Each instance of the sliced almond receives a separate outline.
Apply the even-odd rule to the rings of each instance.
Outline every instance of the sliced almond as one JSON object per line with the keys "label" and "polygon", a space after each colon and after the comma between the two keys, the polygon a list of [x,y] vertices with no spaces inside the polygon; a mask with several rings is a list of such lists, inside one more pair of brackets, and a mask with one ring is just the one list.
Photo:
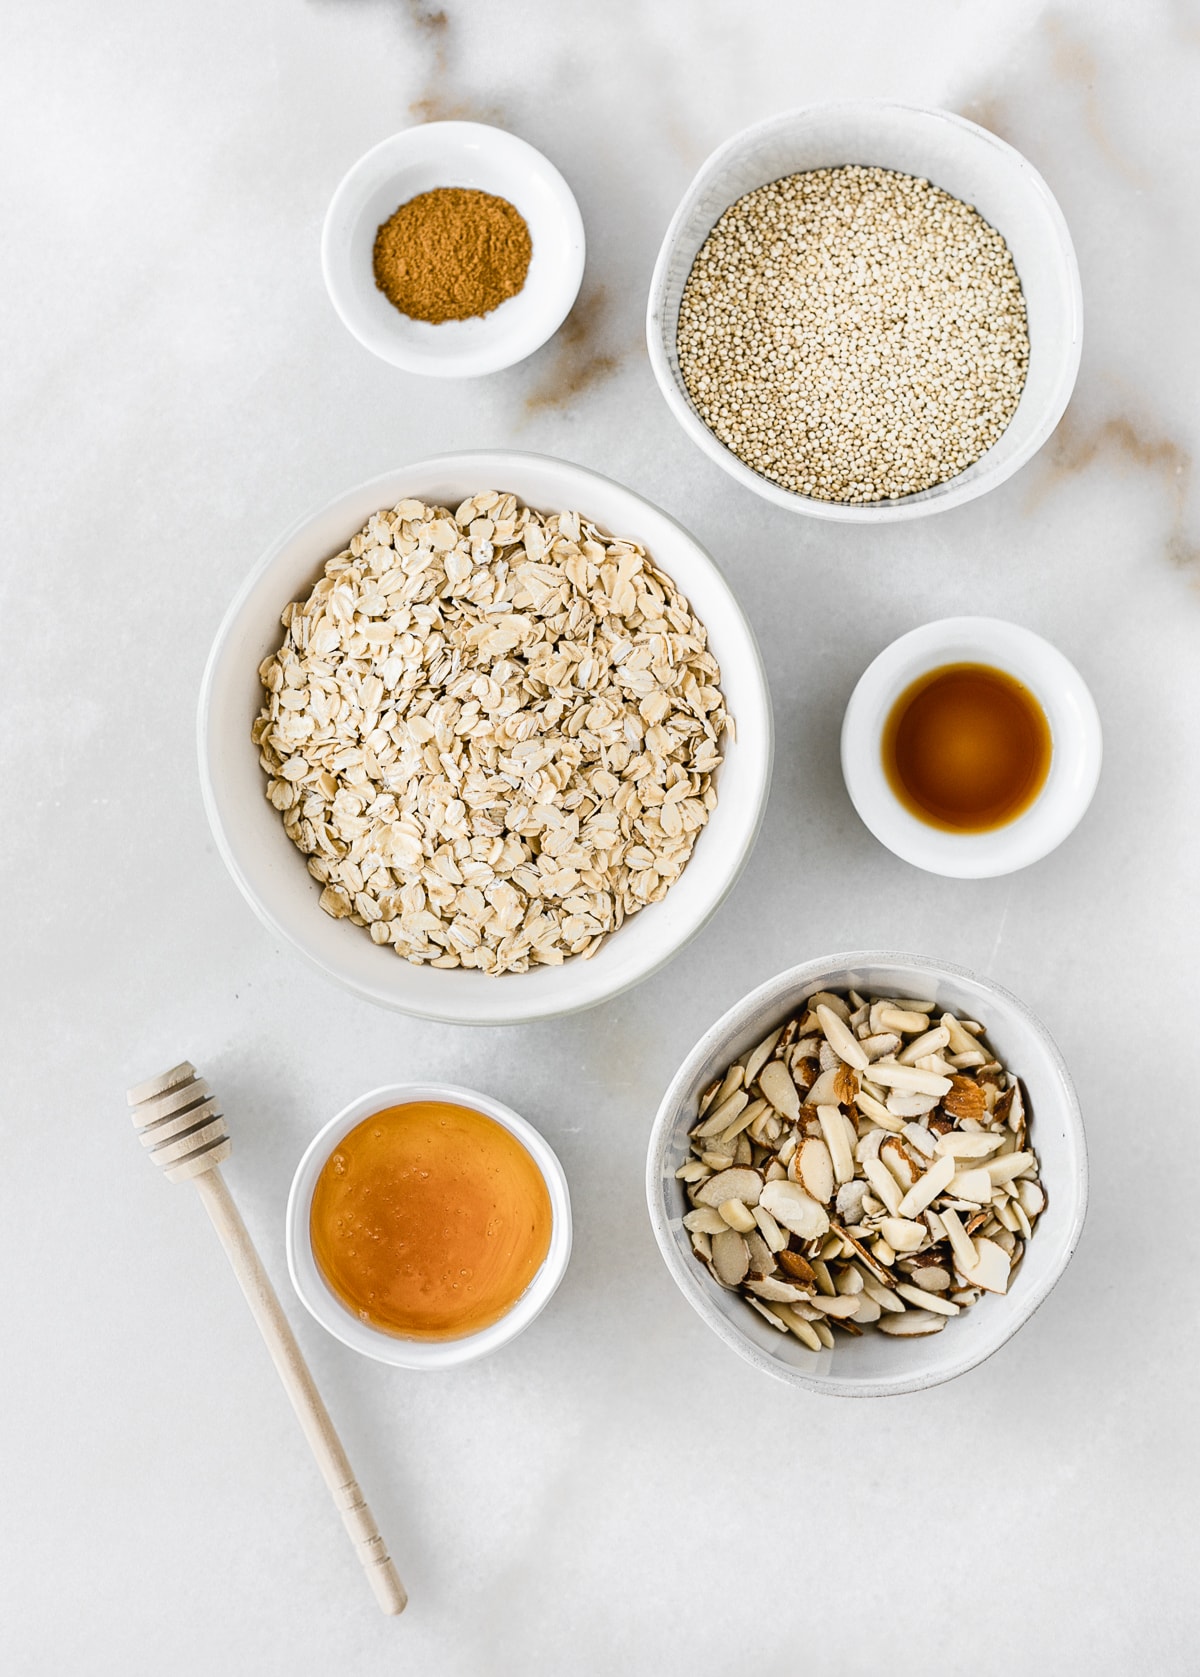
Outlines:
{"label": "sliced almond", "polygon": [[836,1103],[838,1101],[839,1067],[833,1067],[826,1071],[822,1071],[807,1091],[804,1103],[806,1107],[814,1107],[824,1104]]}
{"label": "sliced almond", "polygon": [[845,998],[835,993],[821,991],[808,998],[808,1010],[819,1015],[819,1011],[822,1006],[839,1018],[841,1022],[848,1023],[850,1016],[850,1008]]}
{"label": "sliced almond", "polygon": [[851,1031],[847,1023],[823,1002],[817,1005],[816,1012],[827,1041],[837,1055],[848,1065],[859,1071],[865,1070],[870,1062],[869,1057]]}
{"label": "sliced almond", "polygon": [[690,1236],[693,1249],[697,1256],[707,1264],[711,1265],[711,1239],[708,1233],[701,1231],[693,1231]]}
{"label": "sliced almond", "polygon": [[683,1219],[684,1227],[690,1232],[702,1232],[710,1235],[722,1232],[729,1225],[716,1208],[701,1206],[686,1214]]}
{"label": "sliced almond", "polygon": [[698,1113],[702,1116],[711,1108],[722,1087],[723,1079],[717,1079],[708,1085],[702,1092],[698,1102]]}
{"label": "sliced almond", "polygon": [[870,1159],[878,1160],[880,1146],[891,1132],[878,1128],[872,1128],[860,1137],[854,1149],[856,1161],[861,1165],[865,1166],[866,1161]]}
{"label": "sliced almond", "polygon": [[830,1297],[818,1294],[813,1296],[809,1302],[819,1311],[826,1316],[834,1318],[848,1318],[856,1315],[859,1307],[858,1296],[840,1294]]}
{"label": "sliced almond", "polygon": [[763,1278],[776,1274],[778,1267],[776,1258],[755,1225],[743,1234],[749,1254],[749,1275],[754,1278]]}
{"label": "sliced almond", "polygon": [[783,1027],[780,1027],[765,1038],[745,1056],[743,1067],[744,1086],[752,1085],[762,1069],[771,1057],[782,1034]]}
{"label": "sliced almond", "polygon": [[947,1269],[939,1265],[916,1267],[911,1273],[912,1283],[920,1290],[926,1292],[945,1292],[949,1290],[952,1282],[952,1275]]}
{"label": "sliced almond", "polygon": [[994,1152],[1000,1144],[1001,1137],[987,1132],[969,1132],[953,1130],[938,1139],[937,1152],[959,1158],[983,1158]]}
{"label": "sliced almond", "polygon": [[764,1299],[774,1302],[794,1303],[808,1300],[808,1294],[795,1285],[777,1276],[750,1279],[746,1283],[747,1290]]}
{"label": "sliced almond", "polygon": [[721,1134],[716,1144],[721,1151],[726,1151],[739,1135],[757,1120],[768,1114],[774,1117],[773,1110],[765,1100],[755,1100],[747,1103],[734,1117],[729,1125]]}
{"label": "sliced almond", "polygon": [[932,1164],[905,1194],[898,1209],[898,1217],[907,1219],[915,1218],[927,1208],[949,1183],[956,1170],[956,1161],[951,1157],[942,1157]]}
{"label": "sliced almond", "polygon": [[960,1053],[976,1051],[978,1046],[975,1038],[964,1030],[959,1020],[950,1012],[944,1012],[940,1015],[939,1024],[947,1031],[948,1045],[955,1053]]}
{"label": "sliced almond", "polygon": [[816,1273],[812,1265],[800,1254],[785,1248],[777,1253],[777,1262],[786,1275],[802,1285],[807,1290],[812,1290],[816,1285]]}
{"label": "sliced almond", "polygon": [[853,1151],[842,1114],[836,1106],[820,1105],[817,1109],[817,1116],[830,1156],[835,1177],[838,1184],[844,1184],[852,1180],[855,1174]]}
{"label": "sliced almond", "polygon": [[905,1312],[905,1306],[891,1287],[882,1285],[871,1277],[864,1281],[864,1294],[878,1304],[882,1311],[899,1314]]}
{"label": "sliced almond", "polygon": [[951,1078],[951,1086],[942,1099],[942,1105],[946,1113],[958,1120],[966,1118],[980,1120],[986,1115],[987,1107],[984,1089],[972,1079],[959,1073]]}
{"label": "sliced almond", "polygon": [[863,1115],[886,1130],[897,1133],[902,1129],[904,1120],[888,1111],[887,1107],[869,1094],[860,1090],[855,1099],[855,1104]]}
{"label": "sliced almond", "polygon": [[892,1031],[904,1034],[921,1033],[929,1029],[928,1013],[885,1002],[871,1008],[870,1025],[872,1032]]}
{"label": "sliced almond", "polygon": [[975,1262],[969,1266],[958,1264],[963,1277],[968,1284],[991,1292],[1003,1294],[1007,1291],[1011,1270],[1009,1254],[993,1240],[980,1236],[973,1241]]}
{"label": "sliced almond", "polygon": [[878,1158],[867,1158],[862,1163],[862,1169],[875,1192],[890,1214],[894,1215],[898,1213],[904,1191],[891,1172]]}
{"label": "sliced almond", "polygon": [[702,1180],[711,1173],[709,1167],[700,1159],[688,1159],[675,1173],[675,1178],[689,1184]]}
{"label": "sliced almond", "polygon": [[866,1182],[856,1179],[839,1187],[836,1194],[835,1208],[839,1221],[844,1225],[851,1225],[860,1221],[863,1215],[863,1201],[867,1187]]}
{"label": "sliced almond", "polygon": [[960,1307],[949,1299],[924,1291],[916,1286],[901,1282],[896,1289],[897,1293],[908,1302],[924,1309],[947,1316],[958,1315]]}
{"label": "sliced almond", "polygon": [[791,1075],[799,1092],[806,1092],[820,1075],[819,1060],[814,1056],[808,1057],[804,1056],[790,1060]]}
{"label": "sliced almond", "polygon": [[799,1118],[800,1103],[799,1094],[787,1068],[781,1060],[772,1060],[765,1065],[759,1075],[758,1085],[764,1097],[790,1122],[794,1122]]}
{"label": "sliced almond", "polygon": [[912,1221],[897,1216],[881,1219],[880,1232],[883,1238],[896,1253],[914,1251],[927,1244],[929,1238],[928,1231],[923,1223]]}
{"label": "sliced almond", "polygon": [[[810,1352],[820,1352],[821,1344],[812,1325],[794,1310],[788,1310],[788,1316],[784,1316],[790,1332],[795,1334],[802,1346],[807,1344]],[[778,1305],[779,1315],[783,1315],[783,1311],[789,1308],[785,1305]]]}
{"label": "sliced almond", "polygon": [[901,1065],[896,1061],[881,1060],[871,1063],[870,1074],[872,1082],[907,1093],[931,1095],[943,1097],[949,1092],[951,1085],[950,1079],[914,1067]]}
{"label": "sliced almond", "polygon": [[733,1167],[714,1174],[701,1183],[695,1194],[696,1204],[717,1207],[729,1199],[740,1199],[751,1208],[759,1202],[763,1191],[763,1178],[759,1171],[750,1167]]}
{"label": "sliced almond", "polygon": [[1026,1215],[1031,1220],[1039,1216],[1046,1204],[1045,1192],[1038,1181],[1030,1179],[1017,1183],[1018,1198]]}
{"label": "sliced almond", "polygon": [[952,1176],[948,1185],[948,1192],[953,1198],[980,1204],[990,1203],[993,1187],[993,1182],[987,1170],[982,1168],[960,1171]]}
{"label": "sliced almond", "polygon": [[809,1138],[804,1141],[797,1150],[789,1170],[793,1178],[819,1203],[827,1205],[833,1196],[835,1185],[834,1169],[829,1148],[823,1139]]}
{"label": "sliced almond", "polygon": [[906,1064],[914,1064],[924,1056],[936,1053],[948,1045],[950,1038],[949,1030],[940,1023],[938,1026],[925,1032],[907,1045],[897,1056],[899,1063]]}
{"label": "sliced almond", "polygon": [[1013,1152],[992,1161],[984,1168],[994,1186],[1000,1186],[1014,1179],[1036,1164],[1035,1156],[1030,1152]]}
{"label": "sliced almond", "polygon": [[818,1351],[822,1349],[822,1343],[813,1327],[790,1306],[781,1304],[774,1307],[779,1318],[785,1322],[789,1330],[811,1350]]}
{"label": "sliced almond", "polygon": [[787,1333],[787,1325],[772,1308],[757,1298],[753,1297],[747,1297],[747,1301],[755,1311],[774,1328],[778,1331]]}
{"label": "sliced almond", "polygon": [[905,1121],[921,1118],[933,1113],[938,1108],[938,1100],[936,1096],[894,1089],[888,1092],[887,1107],[893,1116]]}
{"label": "sliced almond", "polygon": [[829,1219],[823,1207],[796,1184],[785,1180],[767,1182],[761,1191],[761,1202],[780,1226],[807,1240],[818,1238],[826,1233],[829,1227]]}
{"label": "sliced almond", "polygon": [[882,1313],[882,1307],[874,1298],[867,1296],[865,1292],[859,1296],[859,1307],[854,1319],[856,1324],[863,1326],[878,1322]]}
{"label": "sliced almond", "polygon": [[717,1277],[725,1287],[735,1287],[743,1281],[749,1268],[749,1254],[745,1242],[737,1231],[727,1227],[724,1231],[711,1236],[712,1265]]}
{"label": "sliced almond", "polygon": [[902,1039],[897,1033],[884,1032],[873,1035],[869,1034],[859,1037],[862,1047],[872,1061],[879,1058],[898,1055],[902,1045]]}
{"label": "sliced almond", "polygon": [[924,1124],[911,1122],[904,1125],[903,1137],[913,1149],[915,1154],[919,1154],[923,1160],[927,1162],[933,1159],[936,1154],[936,1137]]}
{"label": "sliced almond", "polygon": [[905,1311],[903,1315],[882,1316],[878,1325],[879,1330],[890,1337],[921,1337],[942,1331],[948,1318],[928,1310],[914,1309]]}
{"label": "sliced almond", "polygon": [[726,1224],[744,1235],[757,1226],[751,1210],[741,1199],[730,1198],[718,1204],[717,1211]]}
{"label": "sliced almond", "polygon": [[777,1254],[787,1247],[789,1237],[779,1226],[763,1206],[760,1204],[753,1207],[753,1213],[757,1225],[766,1245],[773,1254]]}
{"label": "sliced almond", "polygon": [[892,1276],[876,1259],[863,1243],[850,1231],[841,1226],[837,1231],[845,1244],[855,1255],[856,1259],[862,1266],[866,1274],[872,1276],[883,1285],[891,1287]]}
{"label": "sliced almond", "polygon": [[895,1179],[903,1194],[910,1190],[922,1173],[922,1169],[902,1139],[895,1136],[888,1136],[881,1145],[879,1152],[880,1162],[884,1164]]}

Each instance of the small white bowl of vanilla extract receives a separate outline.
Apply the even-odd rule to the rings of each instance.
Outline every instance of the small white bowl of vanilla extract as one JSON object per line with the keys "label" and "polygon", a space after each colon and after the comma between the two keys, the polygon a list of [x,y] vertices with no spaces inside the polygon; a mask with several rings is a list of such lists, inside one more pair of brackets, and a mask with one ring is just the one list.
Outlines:
{"label": "small white bowl of vanilla extract", "polygon": [[513,1340],[542,1312],[564,1276],[571,1251],[571,1208],[566,1178],[554,1151],[528,1121],[488,1095],[452,1085],[428,1083],[380,1086],[349,1104],[316,1135],[297,1168],[287,1207],[286,1245],[289,1270],[299,1298],[318,1321],[343,1343],[380,1361],[411,1369],[443,1369],[478,1358]]}
{"label": "small white bowl of vanilla extract", "polygon": [[1026,628],[990,617],[955,617],[924,625],[893,642],[871,663],[858,682],[845,712],[841,742],[843,776],[856,810],[874,836],[901,858],[932,873],[961,878],[990,877],[1016,871],[1046,856],[1074,830],[1092,800],[1102,764],[1102,733],[1095,702],[1078,671],[1054,646]]}

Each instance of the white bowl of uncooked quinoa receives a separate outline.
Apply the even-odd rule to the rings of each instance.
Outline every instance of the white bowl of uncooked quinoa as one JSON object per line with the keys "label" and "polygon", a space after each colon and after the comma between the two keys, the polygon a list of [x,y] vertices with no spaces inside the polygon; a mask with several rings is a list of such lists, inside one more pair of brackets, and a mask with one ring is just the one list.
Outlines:
{"label": "white bowl of uncooked quinoa", "polygon": [[702,927],[733,884],[752,848],[767,798],[773,749],[769,696],[754,638],[732,592],[709,556],[679,524],[626,488],[570,463],[521,452],[474,452],[413,463],[350,490],[282,536],[246,581],[217,635],[201,691],[198,746],[205,806],[220,853],[244,896],[271,930],[356,994],[423,1018],[478,1024],[517,1022],[575,1011],[608,999],[658,970]]}
{"label": "white bowl of uncooked quinoa", "polygon": [[669,408],[698,447],[744,486],[776,504],[821,518],[867,523],[919,517],[963,504],[997,486],[1024,465],[1051,435],[1072,396],[1082,345],[1082,302],[1077,262],[1065,220],[1047,184],[1025,157],[989,131],[956,115],[882,100],[811,106],[777,115],[738,134],[709,157],[685,195],[664,238],[651,284],[646,325],[650,361]]}

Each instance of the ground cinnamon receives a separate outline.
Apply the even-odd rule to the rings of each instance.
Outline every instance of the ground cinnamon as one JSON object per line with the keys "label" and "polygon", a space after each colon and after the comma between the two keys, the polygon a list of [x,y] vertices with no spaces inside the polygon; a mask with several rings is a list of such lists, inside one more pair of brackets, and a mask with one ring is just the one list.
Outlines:
{"label": "ground cinnamon", "polygon": [[405,202],[377,231],[373,256],[376,285],[397,309],[414,319],[435,323],[485,315],[523,288],[532,254],[532,242],[526,222],[513,205],[503,198],[474,189],[441,186]]}

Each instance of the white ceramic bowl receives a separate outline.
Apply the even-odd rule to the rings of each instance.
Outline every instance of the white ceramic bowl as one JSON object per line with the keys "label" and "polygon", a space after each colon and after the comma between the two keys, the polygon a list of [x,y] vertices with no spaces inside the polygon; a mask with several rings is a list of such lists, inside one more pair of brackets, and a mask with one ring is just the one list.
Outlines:
{"label": "white ceramic bowl", "polygon": [[[202,685],[198,716],[200,773],[205,806],[219,852],[248,902],[268,926],[331,977],[373,1002],[423,1017],[472,1024],[510,1023],[567,1013],[594,1005],[641,981],[668,961],[708,920],[736,879],[754,844],[769,789],[772,754],[772,711],[758,649],[735,596],[710,557],[678,523],[630,490],[573,464],[529,453],[483,452],[449,455],[402,467],[348,491],[294,526],[270,548],[234,599],[215,640]],[[319,889],[264,794],[264,780],[249,733],[261,701],[257,665],[280,641],[279,615],[285,604],[310,590],[328,558],[340,550],[373,512],[411,496],[455,507],[470,494],[488,488],[504,489],[541,510],[576,509],[611,533],[638,539],[685,594],[708,629],[738,737],[728,742],[717,778],[718,804],[683,873],[664,900],[631,917],[591,958],[504,976],[415,966],[318,908]]]}
{"label": "white ceramic bowl", "polygon": [[[368,1092],[345,1107],[316,1136],[305,1151],[293,1179],[286,1212],[286,1246],[289,1271],[298,1296],[316,1320],[344,1344],[376,1360],[408,1369],[440,1370],[480,1358],[519,1336],[548,1304],[566,1272],[572,1245],[571,1206],[566,1178],[558,1158],[543,1137],[523,1118],[493,1098],[455,1085],[431,1083],[387,1085]],[[345,1135],[366,1118],[389,1107],[421,1101],[435,1101],[476,1109],[510,1131],[533,1157],[549,1192],[552,1212],[551,1242],[545,1261],[515,1305],[500,1320],[475,1333],[444,1342],[405,1339],[374,1328],[353,1314],[329,1287],[319,1269],[312,1251],[310,1220],[312,1196],[323,1165]]]}
{"label": "white ceramic bowl", "polygon": [[[840,1396],[883,1396],[919,1390],[961,1375],[993,1354],[1028,1320],[1064,1272],[1081,1234],[1087,1202],[1087,1164],[1083,1125],[1071,1080],[1057,1048],[1042,1024],[1016,997],[989,980],[961,968],[905,954],[870,952],[833,955],[782,972],[749,994],[707,1031],[684,1061],[662,1101],[651,1134],[647,1165],[647,1197],[653,1229],[667,1266],[685,1298],[719,1337],[756,1367],[797,1387]],[[926,1000],[981,1021],[998,1056],[1022,1080],[1031,1113],[1030,1143],[1038,1153],[1048,1201],[1006,1296],[986,1296],[929,1338],[895,1339],[869,1332],[857,1339],[838,1338],[835,1351],[811,1352],[792,1336],[772,1329],[739,1297],[721,1287],[695,1257],[681,1219],[689,1207],[675,1173],[687,1156],[699,1092],[817,990],[848,988]]]}
{"label": "white ceramic bowl", "polygon": [[[1065,220],[1045,181],[1024,157],[994,134],[952,113],[880,100],[819,104],[776,115],[741,132],[715,151],[698,172],[670,223],[656,263],[648,301],[647,336],[651,366],[670,409],[691,439],[742,485],[776,504],[820,518],[871,524],[918,517],[960,505],[995,487],[1026,463],[1050,436],[1066,407],[1076,379],[1082,345],[1082,301],[1077,262]],[[675,343],[680,299],[697,253],[723,211],[747,192],[795,172],[850,164],[882,167],[923,178],[976,208],[1007,240],[1023,287],[1031,342],[1028,375],[1016,414],[1000,439],[978,462],[954,479],[905,498],[864,505],[820,501],[786,490],[744,465],[709,429],[693,407],[680,371]]]}
{"label": "white ceramic bowl", "polygon": [[[528,357],[556,331],[572,307],[581,284],[585,255],[584,228],[574,196],[559,171],[531,145],[506,131],[474,122],[439,122],[414,127],[390,136],[358,160],[340,183],[328,208],[322,235],[322,265],[328,294],[345,326],[367,349],[405,371],[439,377],[464,378],[495,372]],[[519,211],[529,227],[533,246],[529,271],[522,290],[485,316],[435,325],[410,319],[393,306],[374,283],[373,251],[377,230],[403,202],[441,185],[474,188],[505,198]]]}
{"label": "white ceramic bowl", "polygon": [[[847,789],[863,822],[882,843],[903,859],[930,872],[957,878],[993,877],[1026,867],[1055,849],[1077,826],[1093,798],[1102,765],[1102,732],[1096,705],[1080,674],[1059,650],[1030,630],[1002,620],[980,617],[957,617],[929,623],[895,640],[872,662],[858,682],[845,712],[841,738],[842,769]],[[1053,754],[1045,786],[1029,809],[1005,826],[983,833],[961,834],[926,825],[895,797],[884,772],[881,744],[885,723],[896,700],[915,679],[933,668],[962,661],[1000,667],[1027,687],[1039,700],[1050,724]]]}

